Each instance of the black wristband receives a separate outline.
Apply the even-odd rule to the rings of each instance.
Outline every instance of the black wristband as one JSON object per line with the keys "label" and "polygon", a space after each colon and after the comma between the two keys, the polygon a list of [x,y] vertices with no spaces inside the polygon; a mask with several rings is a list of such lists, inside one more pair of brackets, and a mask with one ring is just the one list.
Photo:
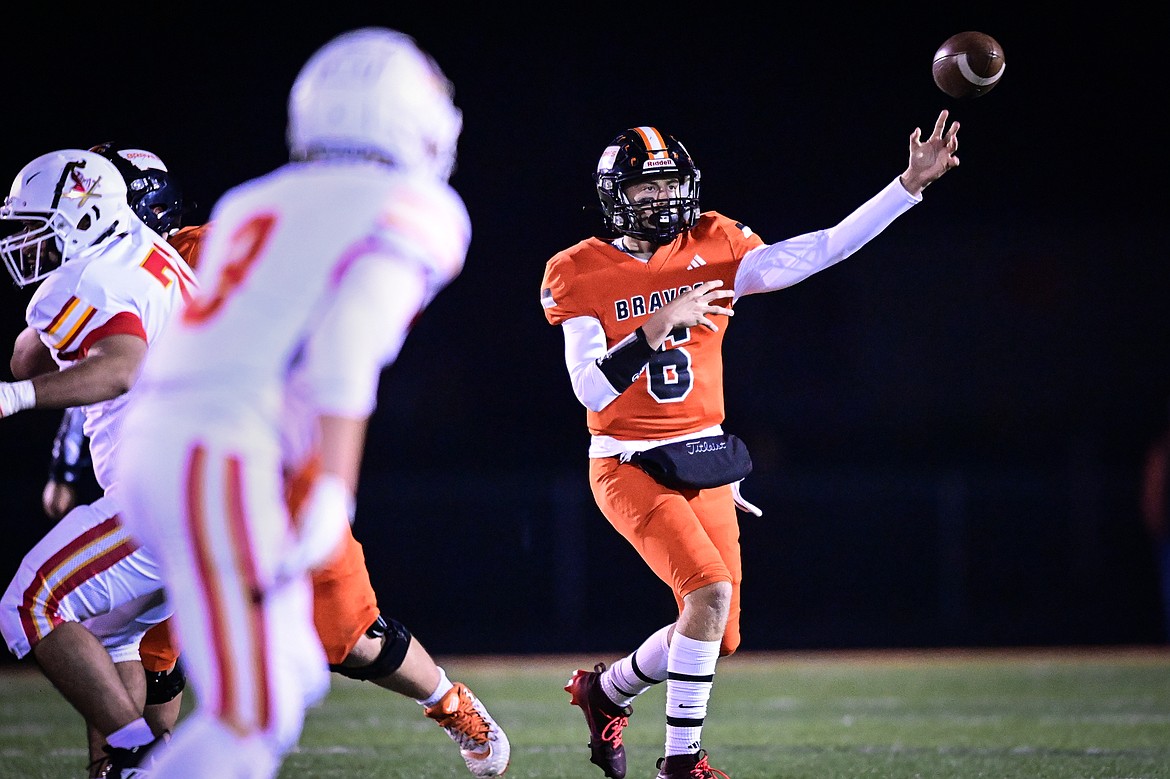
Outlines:
{"label": "black wristband", "polygon": [[618,392],[624,392],[634,381],[646,366],[656,350],[650,346],[643,329],[640,327],[616,345],[602,357],[597,360],[597,365],[612,387]]}

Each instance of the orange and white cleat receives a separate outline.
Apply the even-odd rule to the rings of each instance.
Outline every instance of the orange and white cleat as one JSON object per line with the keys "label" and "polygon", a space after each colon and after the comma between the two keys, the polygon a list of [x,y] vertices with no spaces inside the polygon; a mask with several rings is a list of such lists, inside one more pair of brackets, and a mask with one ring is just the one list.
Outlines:
{"label": "orange and white cleat", "polygon": [[478,698],[462,683],[456,682],[437,704],[425,709],[426,716],[436,721],[460,748],[460,753],[472,775],[482,778],[502,776],[507,769],[510,761],[510,744],[505,733],[492,718]]}

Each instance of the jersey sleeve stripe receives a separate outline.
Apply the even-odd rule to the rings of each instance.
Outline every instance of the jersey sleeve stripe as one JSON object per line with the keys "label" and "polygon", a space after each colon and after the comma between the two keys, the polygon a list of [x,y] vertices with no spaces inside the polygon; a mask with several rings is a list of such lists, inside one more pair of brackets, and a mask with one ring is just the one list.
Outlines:
{"label": "jersey sleeve stripe", "polygon": [[[85,356],[89,349],[97,342],[107,337],[124,334],[137,336],[146,342],[147,335],[144,327],[139,317],[131,312],[119,312],[105,323],[85,335],[76,353],[81,356]],[[63,353],[61,357],[67,357]]]}
{"label": "jersey sleeve stripe", "polygon": [[71,298],[71,302],[64,308],[47,331],[47,335],[58,337],[52,348],[60,352],[68,351],[72,343],[83,331],[96,314],[96,309],[91,306],[82,306],[75,298]]}

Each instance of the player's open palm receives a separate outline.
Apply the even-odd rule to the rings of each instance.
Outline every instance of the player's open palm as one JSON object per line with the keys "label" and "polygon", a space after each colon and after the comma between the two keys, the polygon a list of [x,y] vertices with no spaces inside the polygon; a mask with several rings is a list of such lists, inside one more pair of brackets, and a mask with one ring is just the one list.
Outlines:
{"label": "player's open palm", "polygon": [[953,122],[947,128],[948,111],[944,109],[940,113],[930,136],[922,141],[920,128],[915,128],[910,136],[909,149],[909,164],[901,179],[903,184],[911,194],[918,195],[927,186],[951,169],[960,165],[957,155],[959,122]]}
{"label": "player's open palm", "polygon": [[733,296],[735,290],[722,288],[723,281],[701,282],[688,291],[680,294],[650,317],[643,329],[651,346],[658,348],[672,329],[679,327],[702,326],[714,332],[720,328],[709,317],[713,315],[734,316],[733,308],[719,304],[724,300]]}

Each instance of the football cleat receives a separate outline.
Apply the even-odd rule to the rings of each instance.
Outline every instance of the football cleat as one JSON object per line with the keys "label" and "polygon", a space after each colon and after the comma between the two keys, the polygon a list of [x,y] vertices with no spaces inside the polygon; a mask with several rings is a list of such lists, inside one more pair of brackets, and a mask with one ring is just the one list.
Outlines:
{"label": "football cleat", "polygon": [[709,767],[706,750],[699,749],[696,753],[688,755],[673,755],[658,759],[657,766],[659,771],[655,779],[731,779],[724,771]]}
{"label": "football cleat", "polygon": [[425,709],[426,716],[436,721],[458,746],[469,771],[476,777],[500,777],[508,768],[510,757],[510,746],[506,734],[494,721],[478,698],[462,683],[457,682],[435,705]]}
{"label": "football cleat", "polygon": [[605,776],[611,779],[623,779],[626,775],[626,756],[623,741],[623,729],[628,725],[632,707],[621,707],[609,700],[601,688],[600,678],[607,666],[603,663],[598,663],[593,671],[577,670],[564,688],[571,696],[571,704],[581,708],[590,730],[590,740],[588,745],[591,751],[590,761],[602,769]]}
{"label": "football cleat", "polygon": [[151,779],[154,775],[151,766],[153,759],[150,753],[153,747],[165,741],[164,737],[159,737],[147,744],[130,748],[104,747],[108,756],[108,766],[101,776],[105,779]]}

